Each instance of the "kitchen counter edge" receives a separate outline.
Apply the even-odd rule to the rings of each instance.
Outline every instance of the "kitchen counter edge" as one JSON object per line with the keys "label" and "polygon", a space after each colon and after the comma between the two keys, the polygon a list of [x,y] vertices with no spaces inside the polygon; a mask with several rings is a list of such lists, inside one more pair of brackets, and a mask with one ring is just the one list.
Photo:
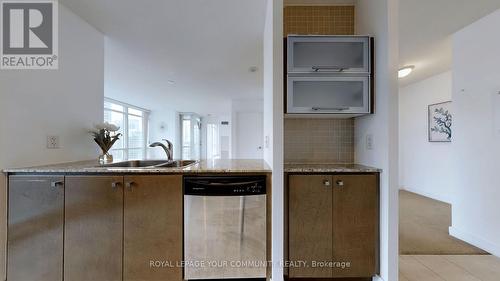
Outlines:
{"label": "kitchen counter edge", "polygon": [[284,169],[284,173],[380,173],[383,171],[378,168],[368,166],[356,164],[339,164],[317,163],[312,164],[310,163],[286,163]]}
{"label": "kitchen counter edge", "polygon": [[272,171],[264,160],[220,160],[208,161],[202,160],[198,163],[187,167],[179,168],[115,168],[99,167],[95,161],[85,161],[64,163],[51,165],[31,167],[21,168],[12,168],[4,169],[2,172],[6,174],[207,174],[212,173],[216,174],[223,173],[271,173]]}

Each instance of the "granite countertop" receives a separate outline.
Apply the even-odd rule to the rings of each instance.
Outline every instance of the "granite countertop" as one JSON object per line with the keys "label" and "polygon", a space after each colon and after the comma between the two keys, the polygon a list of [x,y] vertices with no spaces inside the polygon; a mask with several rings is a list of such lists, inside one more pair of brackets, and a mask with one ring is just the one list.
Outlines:
{"label": "granite countertop", "polygon": [[356,164],[345,164],[323,163],[285,163],[284,172],[289,173],[379,173],[383,171],[377,168]]}
{"label": "granite countertop", "polygon": [[66,163],[51,165],[22,168],[13,168],[3,170],[4,173],[105,173],[144,174],[184,173],[186,174],[195,173],[270,173],[271,169],[264,160],[247,160],[225,159],[223,160],[202,160],[198,163],[182,168],[128,168],[106,167],[100,167],[96,160]]}

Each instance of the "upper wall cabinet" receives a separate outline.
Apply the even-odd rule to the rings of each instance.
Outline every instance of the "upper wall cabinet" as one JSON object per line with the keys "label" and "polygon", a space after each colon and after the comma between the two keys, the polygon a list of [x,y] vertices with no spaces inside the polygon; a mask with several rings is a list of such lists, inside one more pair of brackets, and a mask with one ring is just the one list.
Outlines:
{"label": "upper wall cabinet", "polygon": [[364,113],[366,114],[370,112],[369,77],[341,77],[337,76],[317,77],[288,77],[287,107],[287,111],[293,113],[304,113],[321,114],[325,113],[348,114],[357,114]]}
{"label": "upper wall cabinet", "polygon": [[287,47],[288,48],[287,65],[288,74],[299,73],[313,73],[317,72],[336,73],[370,73],[371,66],[370,49],[370,37],[366,36],[289,36]]}
{"label": "upper wall cabinet", "polygon": [[287,38],[286,66],[287,72],[285,117],[303,117],[350,118],[373,113],[373,81],[374,76],[372,59],[373,49],[373,39],[368,36],[319,36],[315,35],[299,36],[294,35]]}

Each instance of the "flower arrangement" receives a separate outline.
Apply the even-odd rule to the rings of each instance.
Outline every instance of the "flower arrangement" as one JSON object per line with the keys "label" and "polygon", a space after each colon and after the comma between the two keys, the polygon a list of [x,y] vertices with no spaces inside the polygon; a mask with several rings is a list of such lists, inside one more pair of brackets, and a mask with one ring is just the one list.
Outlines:
{"label": "flower arrangement", "polygon": [[104,164],[109,163],[113,161],[112,157],[109,153],[109,151],[116,141],[118,141],[122,133],[116,133],[119,129],[119,127],[113,124],[107,123],[109,122],[105,122],[100,124],[95,124],[93,130],[90,131],[93,136],[95,141],[101,149],[103,153],[99,158],[99,163]]}

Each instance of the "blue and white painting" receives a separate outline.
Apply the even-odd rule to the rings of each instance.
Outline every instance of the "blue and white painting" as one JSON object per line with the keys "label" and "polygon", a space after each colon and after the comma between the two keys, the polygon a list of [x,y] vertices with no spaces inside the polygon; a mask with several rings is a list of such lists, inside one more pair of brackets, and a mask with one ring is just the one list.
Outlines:
{"label": "blue and white painting", "polygon": [[452,136],[452,120],[451,101],[441,103],[429,105],[428,107],[429,137],[429,142],[451,142]]}

